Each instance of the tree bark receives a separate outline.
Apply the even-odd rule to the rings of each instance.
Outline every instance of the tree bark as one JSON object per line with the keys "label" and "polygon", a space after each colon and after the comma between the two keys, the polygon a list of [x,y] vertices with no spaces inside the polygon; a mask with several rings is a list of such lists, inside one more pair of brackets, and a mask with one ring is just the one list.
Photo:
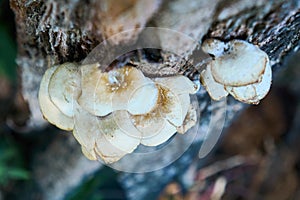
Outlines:
{"label": "tree bark", "polygon": [[[15,14],[17,29],[18,51],[17,63],[21,70],[22,84],[22,92],[31,109],[31,117],[27,126],[35,128],[42,128],[45,124],[40,112],[37,97],[37,93],[42,75],[49,66],[65,62],[78,62],[84,59],[93,48],[103,40],[104,36],[100,29],[101,19],[99,15],[99,1],[93,0],[80,1],[76,0],[67,0],[61,1],[49,0],[45,1],[37,0],[10,0],[11,6]],[[161,3],[156,15],[147,21],[149,26],[163,26],[192,35],[199,42],[206,38],[217,38],[222,40],[241,39],[246,40],[257,45],[269,55],[273,69],[281,67],[286,57],[299,50],[300,44],[300,4],[298,0],[278,1],[259,0],[254,2],[246,0],[233,1],[223,0],[216,0],[207,5],[206,10],[210,10],[208,17],[204,18],[197,11],[190,12],[188,4],[195,1],[176,0],[178,1],[165,1]],[[127,192],[129,199],[142,199],[156,196],[163,186],[179,173],[182,173],[196,156],[200,141],[197,141],[178,161],[168,167],[155,172],[143,174],[122,174],[120,180]],[[231,119],[245,106],[229,99],[228,113]],[[202,115],[203,121],[210,116],[207,110],[210,100],[205,93],[200,97],[205,107]],[[171,5],[181,5],[180,9],[188,10],[182,13],[170,9]],[[43,182],[43,190],[47,190],[47,184]],[[185,71],[193,71],[187,67]],[[187,8],[183,8],[186,1]],[[125,184],[130,180],[132,184]],[[136,184],[140,189],[136,191]],[[68,156],[66,153],[60,156]],[[50,172],[56,173],[49,168]],[[230,120],[226,121],[230,125]],[[63,174],[67,178],[68,174]],[[185,13],[193,13],[188,15]]]}

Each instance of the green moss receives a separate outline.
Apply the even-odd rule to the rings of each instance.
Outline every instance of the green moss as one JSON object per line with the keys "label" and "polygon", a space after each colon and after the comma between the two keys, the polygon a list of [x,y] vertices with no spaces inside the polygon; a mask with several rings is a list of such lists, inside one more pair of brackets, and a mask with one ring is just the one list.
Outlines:
{"label": "green moss", "polygon": [[4,25],[2,24],[0,24],[0,75],[3,75],[9,78],[10,80],[15,81],[16,81],[17,77],[16,72],[16,65],[15,61],[16,57],[16,46],[8,32],[8,31]]}
{"label": "green moss", "polygon": [[0,186],[4,186],[10,182],[8,181],[15,180],[28,180],[30,177],[29,173],[24,167],[24,163],[21,151],[18,148],[16,143],[6,135],[1,135],[0,138]]}

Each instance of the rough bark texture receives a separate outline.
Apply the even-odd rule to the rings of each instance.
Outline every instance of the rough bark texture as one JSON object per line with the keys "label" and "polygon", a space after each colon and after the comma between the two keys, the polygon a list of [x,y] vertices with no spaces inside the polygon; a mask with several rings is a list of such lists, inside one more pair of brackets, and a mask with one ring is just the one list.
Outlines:
{"label": "rough bark texture", "polygon": [[[21,70],[23,96],[28,102],[31,109],[31,119],[27,125],[34,128],[42,127],[45,123],[40,113],[37,98],[37,93],[42,75],[48,66],[58,63],[80,61],[103,39],[99,26],[101,19],[97,14],[97,0],[82,1],[76,0],[55,1],[51,0],[46,1],[26,0],[11,0],[11,5],[16,17],[18,44],[19,49],[17,62]],[[176,5],[185,1],[164,1],[157,13],[160,14],[148,22],[150,26],[168,23],[164,21],[158,21],[165,17],[182,20],[176,27],[176,22],[167,27],[179,30],[187,30],[186,34],[192,33],[196,40],[200,41],[204,38],[212,37],[227,40],[236,38],[246,40],[259,46],[270,56],[273,67],[280,67],[286,56],[299,50],[300,44],[300,4],[298,0],[279,1],[257,1],[251,4],[249,0],[233,1],[220,0],[212,2],[216,6],[208,5],[214,11],[206,25],[199,30],[197,26],[197,10],[186,18],[184,12],[177,15],[169,11],[170,4]],[[126,190],[129,199],[141,199],[155,197],[165,184],[184,171],[196,156],[201,141],[200,137],[192,146],[179,160],[166,168],[154,172],[142,174],[122,174],[120,180]],[[209,99],[206,93],[202,90],[198,96],[201,102],[203,127],[210,116]],[[48,182],[53,184],[52,188],[58,188],[61,183],[55,182],[55,177],[57,173],[67,178],[69,174],[45,165],[45,171],[49,170],[48,174],[44,175]],[[229,118],[227,125],[230,121],[243,106],[239,103],[230,100],[227,108]],[[49,186],[44,180],[39,182],[44,192],[44,197],[50,200],[49,194],[55,190],[49,190]],[[67,162],[60,168],[79,166],[83,163],[77,155],[78,162]],[[42,156],[50,156],[49,161],[57,156],[48,151]],[[86,173],[94,172],[95,168],[90,167]],[[67,192],[73,187],[63,186]],[[64,195],[60,194],[57,200]],[[138,184],[139,191],[135,189]],[[186,8],[189,13],[191,8]],[[67,157],[68,154],[61,154]],[[58,136],[57,140],[62,140]],[[72,182],[72,186],[77,185]]]}

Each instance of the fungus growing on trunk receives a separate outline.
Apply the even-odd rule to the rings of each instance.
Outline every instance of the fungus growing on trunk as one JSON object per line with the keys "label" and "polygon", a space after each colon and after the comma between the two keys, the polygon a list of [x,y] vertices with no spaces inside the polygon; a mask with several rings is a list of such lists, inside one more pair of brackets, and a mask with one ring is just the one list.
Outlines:
{"label": "fungus growing on trunk", "polygon": [[208,63],[206,69],[201,72],[200,79],[202,83],[213,100],[219,100],[228,95],[228,93],[238,100],[247,103],[254,104],[258,104],[260,100],[264,98],[270,89],[272,78],[272,72],[268,56],[266,53],[254,45],[241,40],[232,40],[226,43],[215,39],[207,39],[202,45],[202,49],[207,53],[214,56],[213,60]]}
{"label": "fungus growing on trunk", "polygon": [[80,66],[68,63],[48,69],[45,74],[41,83],[39,97],[41,110],[48,121],[65,130],[73,130],[73,135],[80,144],[83,153],[88,159],[93,160],[100,159],[106,163],[112,163],[117,161],[126,155],[133,152],[139,144],[150,146],[156,146],[165,142],[178,131],[182,134],[195,125],[197,121],[195,111],[191,106],[190,94],[195,94],[198,88],[192,81],[181,75],[166,77],[158,77],[151,79],[147,77],[139,70],[133,67],[126,66],[106,72],[101,71],[98,64],[93,64]]}

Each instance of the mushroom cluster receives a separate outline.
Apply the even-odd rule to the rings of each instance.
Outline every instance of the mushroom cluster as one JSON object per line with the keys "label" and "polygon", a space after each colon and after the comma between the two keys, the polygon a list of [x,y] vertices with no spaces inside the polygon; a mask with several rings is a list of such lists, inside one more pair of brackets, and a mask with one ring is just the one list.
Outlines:
{"label": "mushroom cluster", "polygon": [[165,142],[177,132],[182,134],[195,125],[197,118],[196,111],[190,101],[190,94],[194,94],[198,88],[194,83],[184,76],[180,75],[168,77],[161,77],[151,78],[145,77],[141,71],[133,67],[128,66],[103,73],[98,63],[80,66],[73,63],[66,63],[59,66],[55,66],[48,69],[45,73],[42,79],[39,92],[39,101],[41,110],[45,118],[51,123],[64,130],[73,131],[73,135],[81,145],[83,154],[88,158],[92,160],[100,159],[107,163],[112,163],[117,161],[127,154],[131,153],[141,144],[148,146],[156,146]]}
{"label": "mushroom cluster", "polygon": [[207,39],[202,45],[202,49],[207,53],[213,56],[213,60],[207,64],[206,69],[201,72],[200,79],[205,88],[213,100],[218,100],[230,94],[236,99],[242,102],[252,104],[258,104],[260,100],[266,96],[270,88],[272,80],[272,72],[268,56],[266,53],[254,45],[241,40],[232,40],[226,43],[216,39]]}

